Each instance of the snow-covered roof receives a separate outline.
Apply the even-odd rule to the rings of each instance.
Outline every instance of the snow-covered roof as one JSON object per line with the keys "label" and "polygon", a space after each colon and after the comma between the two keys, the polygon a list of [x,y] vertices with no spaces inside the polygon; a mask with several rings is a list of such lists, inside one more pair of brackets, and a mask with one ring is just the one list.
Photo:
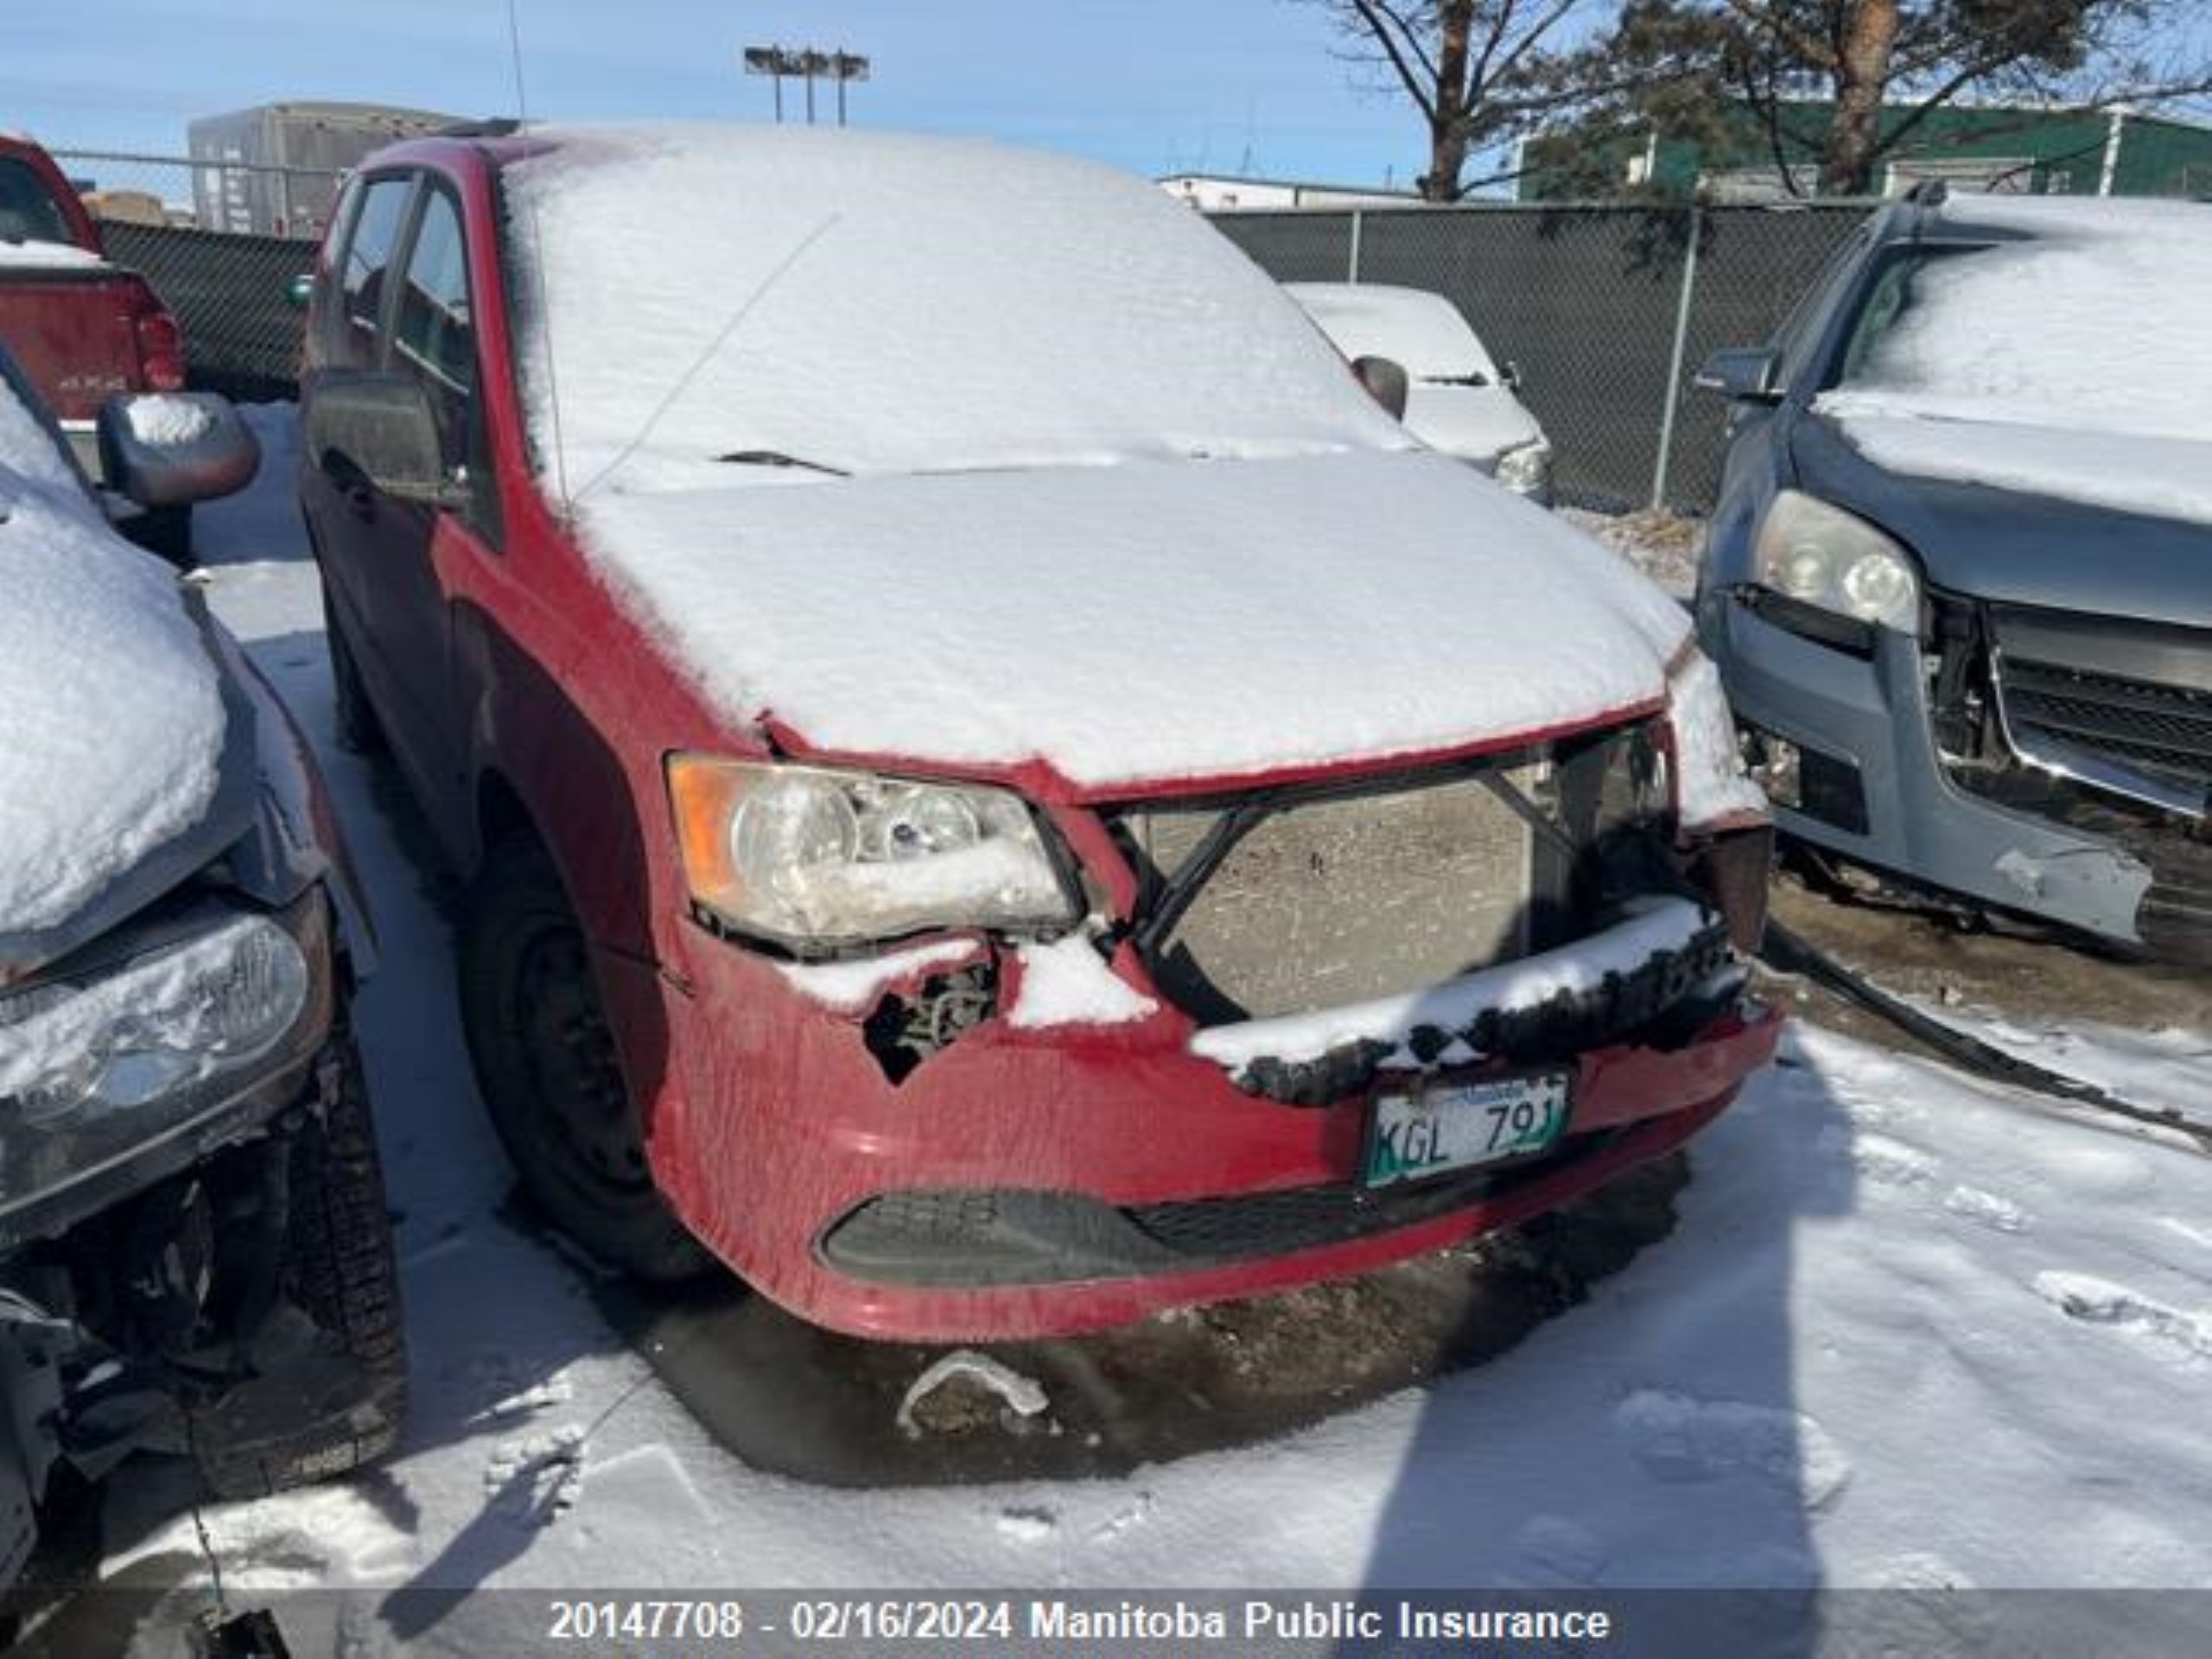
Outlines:
{"label": "snow-covered roof", "polygon": [[73,245],[31,238],[16,240],[0,237],[0,269],[77,269],[99,266],[106,263],[101,255]]}
{"label": "snow-covered roof", "polygon": [[1376,284],[1291,283],[1285,289],[1318,323],[1348,359],[1373,355],[1394,359],[1417,380],[1479,378],[1493,383],[1499,378],[1491,358],[1459,308],[1446,297],[1430,291]]}
{"label": "snow-covered roof", "polygon": [[2088,500],[2123,509],[2212,520],[2212,207],[2183,203],[1987,196],[1948,202],[1938,218],[1948,235],[1987,229],[2013,238],[1982,251],[1931,260],[1916,276],[1911,305],[1843,385],[1820,397],[1815,408],[1842,421],[1846,434],[1879,462],[1906,471]]}
{"label": "snow-covered roof", "polygon": [[6,741],[0,743],[0,936],[35,931],[63,924],[115,877],[200,819],[214,797],[225,719],[215,671],[168,569],[113,535],[39,423],[0,380],[0,706],[7,709]]}
{"label": "snow-covered roof", "polygon": [[1139,457],[1269,455],[1405,444],[1273,283],[1224,238],[1145,181],[1094,164],[978,141],[826,130],[675,126],[532,132],[548,149],[508,164],[511,257],[539,272],[520,360],[539,442],[559,442],[569,490],[580,493],[625,455],[619,480],[639,488],[740,450],[773,450],[858,474],[1109,462]]}

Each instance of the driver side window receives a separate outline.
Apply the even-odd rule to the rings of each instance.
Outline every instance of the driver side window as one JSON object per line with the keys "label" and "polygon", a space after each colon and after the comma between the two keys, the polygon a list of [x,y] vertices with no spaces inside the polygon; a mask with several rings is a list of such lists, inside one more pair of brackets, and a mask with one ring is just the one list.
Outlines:
{"label": "driver side window", "polygon": [[437,424],[441,452],[448,475],[471,484],[471,505],[464,515],[481,531],[490,531],[496,505],[485,439],[464,223],[456,200],[442,188],[428,184],[406,262],[393,322],[390,369],[416,379],[426,392]]}

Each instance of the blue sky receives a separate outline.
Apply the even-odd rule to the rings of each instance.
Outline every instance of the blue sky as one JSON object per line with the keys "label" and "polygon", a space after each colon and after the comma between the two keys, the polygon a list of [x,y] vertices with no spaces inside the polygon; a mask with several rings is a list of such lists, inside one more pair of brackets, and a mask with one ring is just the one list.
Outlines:
{"label": "blue sky", "polygon": [[[748,43],[842,47],[874,56],[877,79],[853,93],[853,118],[868,124],[979,133],[1089,155],[1144,173],[1249,170],[1262,175],[1402,186],[1423,166],[1421,125],[1410,105],[1334,54],[1338,39],[1325,15],[1301,0],[518,0],[528,92],[534,116],[769,119],[770,83],[739,74],[738,53]],[[284,98],[358,99],[475,114],[512,112],[505,0],[376,0],[338,6],[302,0],[101,0],[99,4],[12,6],[0,68],[0,126],[25,130],[55,145],[181,154],[188,118]]]}

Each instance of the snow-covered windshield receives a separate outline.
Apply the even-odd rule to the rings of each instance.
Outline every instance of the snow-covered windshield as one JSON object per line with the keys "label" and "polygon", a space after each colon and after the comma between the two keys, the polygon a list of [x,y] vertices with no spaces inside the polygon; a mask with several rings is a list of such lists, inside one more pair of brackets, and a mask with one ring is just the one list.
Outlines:
{"label": "snow-covered windshield", "polygon": [[1879,273],[1840,358],[1835,383],[1815,404],[1867,458],[1890,469],[2142,513],[2212,524],[2212,209],[2190,203],[1991,198],[1957,202],[1944,211],[1941,240],[1897,252]]}
{"label": "snow-covered windshield", "polygon": [[1958,204],[1946,214],[1945,234],[1962,235],[1984,226],[2009,238],[1961,251],[1935,243],[1900,254],[1878,275],[1844,352],[1836,388],[1820,400],[1826,412],[2000,423],[2212,441],[2212,210],[2191,204],[2126,201],[2008,200],[1993,198]]}
{"label": "snow-covered windshield", "polygon": [[1191,457],[1256,457],[1406,447],[1407,442],[1280,289],[1195,214],[1150,184],[1096,165],[977,142],[849,132],[676,127],[547,133],[550,149],[506,166],[507,247],[524,323],[517,353],[538,450],[560,449],[569,490],[672,488],[747,480],[824,482],[824,474],[910,474]]}

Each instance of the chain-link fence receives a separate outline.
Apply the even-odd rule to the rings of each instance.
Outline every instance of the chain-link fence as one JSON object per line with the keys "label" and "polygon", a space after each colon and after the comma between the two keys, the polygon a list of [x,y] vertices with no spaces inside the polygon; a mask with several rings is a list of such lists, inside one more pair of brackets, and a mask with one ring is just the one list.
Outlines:
{"label": "chain-link fence", "polygon": [[98,151],[61,149],[51,152],[98,219],[111,259],[143,273],[180,319],[193,384],[251,400],[293,395],[302,319],[287,298],[289,281],[309,266],[343,175],[334,172]]}
{"label": "chain-link fence", "polygon": [[1495,205],[1219,213],[1211,222],[1279,281],[1380,283],[1434,290],[1456,302],[1497,359],[1520,369],[1522,398],[1542,423],[1555,450],[1554,484],[1562,501],[1614,510],[1656,504],[1701,511],[1716,493],[1724,446],[1722,405],[1689,392],[1688,378],[1713,348],[1764,342],[1872,203],[1850,201],[1783,207],[1651,207]]}
{"label": "chain-link fence", "polygon": [[[1826,202],[1806,206],[1686,208],[1496,205],[1221,213],[1212,222],[1279,280],[1388,283],[1440,291],[1460,306],[1496,358],[1520,368],[1523,398],[1543,423],[1555,448],[1554,484],[1563,501],[1611,508],[1659,503],[1696,509],[1709,505],[1719,480],[1724,410],[1713,401],[1686,395],[1688,374],[1716,346],[1764,340],[1871,203]],[[302,321],[286,296],[289,279],[309,266],[342,174],[92,150],[56,150],[54,155],[101,220],[111,257],[144,273],[180,318],[194,383],[247,398],[292,396]]]}

